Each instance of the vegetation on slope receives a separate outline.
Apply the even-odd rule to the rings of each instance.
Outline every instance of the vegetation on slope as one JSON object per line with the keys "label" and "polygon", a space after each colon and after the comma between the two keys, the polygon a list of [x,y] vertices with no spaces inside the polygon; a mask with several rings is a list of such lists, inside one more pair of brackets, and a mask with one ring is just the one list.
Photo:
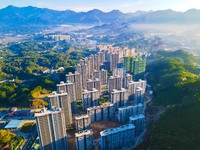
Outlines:
{"label": "vegetation on slope", "polygon": [[154,128],[150,136],[145,143],[139,146],[138,149],[147,149],[148,146],[155,150],[165,150],[169,149],[178,150],[193,150],[200,149],[200,127],[199,129],[200,119],[199,115],[200,111],[200,80],[198,74],[193,74],[200,72],[193,64],[195,60],[193,56],[186,52],[182,51],[169,52],[163,51],[165,52],[158,52],[159,56],[159,59],[157,59],[156,63],[152,64],[148,67],[149,75],[149,82],[153,85],[155,94],[154,102],[158,105],[166,106],[166,111],[156,123]]}
{"label": "vegetation on slope", "polygon": [[15,134],[8,130],[0,130],[0,149],[4,147],[4,148],[9,150],[11,149],[15,149],[18,144],[20,144],[20,143],[22,139],[21,137],[15,135]]}
{"label": "vegetation on slope", "polygon": [[[91,52],[87,50],[86,51],[73,49],[68,42],[64,41],[52,41],[38,42],[37,41],[31,42],[11,43],[4,47],[0,50],[0,81],[4,82],[0,84],[0,107],[8,107],[12,106],[23,107],[28,107],[30,104],[30,99],[37,99],[44,98],[51,91],[56,90],[56,82],[59,80],[59,77],[69,71],[74,71],[74,68],[78,61],[79,60],[84,57],[90,55]],[[57,67],[62,67],[66,68],[65,70],[60,72],[57,74],[46,74],[42,72],[47,69],[49,70],[59,68]],[[66,79],[60,78],[60,79],[64,81]],[[10,81],[10,79],[15,79],[14,81]]]}

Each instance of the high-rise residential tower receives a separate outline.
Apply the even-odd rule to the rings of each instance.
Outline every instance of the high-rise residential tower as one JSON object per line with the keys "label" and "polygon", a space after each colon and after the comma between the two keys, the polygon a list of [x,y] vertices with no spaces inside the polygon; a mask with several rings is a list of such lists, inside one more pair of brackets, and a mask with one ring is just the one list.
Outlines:
{"label": "high-rise residential tower", "polygon": [[128,101],[128,91],[125,89],[123,88],[120,90],[113,89],[113,90],[110,95],[111,96],[110,101],[112,103],[115,105],[115,108],[120,108],[118,107],[126,106]]}
{"label": "high-rise residential tower", "polygon": [[80,131],[85,130],[90,128],[90,124],[91,122],[90,117],[86,114],[87,115],[83,115],[77,116],[75,117],[76,125],[76,131]]}
{"label": "high-rise residential tower", "polygon": [[59,85],[58,83],[57,86],[59,92],[64,92],[68,93],[68,97],[71,103],[72,114],[73,113],[77,112],[76,111],[76,103],[75,88],[75,84],[71,82],[68,80],[65,84],[62,80]]}
{"label": "high-rise residential tower", "polygon": [[91,150],[93,146],[93,134],[92,130],[85,130],[75,133],[76,145],[76,150]]}
{"label": "high-rise residential tower", "polygon": [[83,103],[82,109],[85,110],[90,107],[95,106],[99,106],[100,95],[98,90],[94,88],[93,89],[92,91],[84,90],[82,94],[82,105]]}
{"label": "high-rise residential tower", "polygon": [[69,128],[72,126],[72,118],[71,103],[69,99],[69,97],[67,93],[62,93],[62,92],[60,93],[54,92],[47,98],[49,98],[49,102],[50,108],[54,109],[55,108],[62,108],[64,113],[66,127]]}
{"label": "high-rise residential tower", "polygon": [[135,126],[132,124],[127,124],[129,125],[124,125],[119,127],[105,130],[100,132],[101,137],[100,138],[100,150],[112,150],[123,149],[130,148],[134,146],[135,138]]}
{"label": "high-rise residential tower", "polygon": [[112,77],[114,76],[110,76],[110,78],[108,80],[108,92],[111,93],[113,89],[115,89],[120,90],[122,87],[122,77],[118,76]]}
{"label": "high-rise residential tower", "polygon": [[67,142],[66,131],[65,119],[63,111],[60,109],[56,110],[43,110],[43,112],[35,114],[36,121],[38,134],[40,143],[40,148],[43,150],[68,150],[68,146]]}
{"label": "high-rise residential tower", "polygon": [[76,72],[73,74],[71,72],[67,74],[66,77],[66,81],[69,81],[75,84],[75,89],[76,95],[75,93],[76,99],[77,100],[81,100],[82,98],[82,78],[80,73]]}
{"label": "high-rise residential tower", "polygon": [[82,88],[85,89],[86,87],[86,83],[89,78],[88,72],[90,72],[88,70],[89,68],[87,64],[78,64],[76,67],[76,71],[81,74],[82,78]]}

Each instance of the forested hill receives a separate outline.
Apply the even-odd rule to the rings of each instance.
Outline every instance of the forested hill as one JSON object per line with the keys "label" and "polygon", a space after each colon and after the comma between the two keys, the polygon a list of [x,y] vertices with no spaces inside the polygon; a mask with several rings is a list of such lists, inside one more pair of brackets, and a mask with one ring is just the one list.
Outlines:
{"label": "forested hill", "polygon": [[200,119],[199,115],[200,113],[200,80],[199,75],[200,71],[197,67],[193,65],[195,61],[196,63],[195,57],[188,53],[182,50],[173,52],[161,51],[151,57],[156,59],[156,62],[151,64],[148,68],[149,75],[147,80],[153,85],[154,91],[154,104],[158,106],[165,106],[166,111],[156,123],[154,128],[149,138],[139,149],[144,149],[150,146],[155,150],[165,149],[188,150],[188,149],[193,150],[200,149],[200,127],[199,129]]}
{"label": "forested hill", "polygon": [[123,13],[118,10],[114,10],[109,12],[104,12],[100,10],[96,9],[91,10],[87,12],[77,12],[70,10],[61,11],[53,10],[45,8],[39,8],[30,6],[26,7],[21,7],[9,6],[0,10],[0,24],[3,25],[27,25],[25,24],[31,25],[35,24],[39,25],[60,24],[72,23],[85,24],[97,24],[114,23],[118,22],[135,23],[144,24],[142,23],[152,24],[150,23],[157,24],[163,23],[166,24],[193,24],[200,23],[200,10],[195,9],[191,9],[185,12],[179,12],[168,9],[169,10],[163,10],[144,12],[138,11],[134,13]]}

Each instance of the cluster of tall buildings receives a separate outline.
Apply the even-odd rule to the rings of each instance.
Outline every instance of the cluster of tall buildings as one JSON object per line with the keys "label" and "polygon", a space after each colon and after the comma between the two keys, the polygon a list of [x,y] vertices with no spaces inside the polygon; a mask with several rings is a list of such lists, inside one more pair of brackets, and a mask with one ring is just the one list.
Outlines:
{"label": "cluster of tall buildings", "polygon": [[[109,46],[98,46],[98,53],[80,60],[76,67],[75,73],[67,73],[65,82],[61,81],[57,86],[57,91],[48,96],[49,102],[49,110],[44,111],[35,115],[37,122],[37,128],[39,135],[41,145],[41,149],[68,149],[66,130],[73,128],[73,117],[75,121],[76,130],[75,137],[77,150],[90,150],[93,146],[93,132],[90,125],[91,123],[104,120],[111,120],[117,116],[120,123],[126,123],[126,125],[117,128],[105,130],[100,133],[100,149],[112,150],[124,147],[133,147],[135,139],[144,129],[144,118],[143,111],[144,97],[146,85],[146,80],[133,81],[132,75],[127,73],[126,65],[123,61],[126,56],[134,56],[135,49],[122,48]],[[100,97],[102,94],[102,87],[107,87],[107,93],[110,97],[109,102],[100,105]],[[83,114],[77,116],[77,101],[81,101]],[[108,76],[109,71],[113,74]],[[130,101],[131,105],[128,105]]]}
{"label": "cluster of tall buildings", "polygon": [[[146,82],[145,80],[133,81],[129,78],[130,76],[129,74],[125,74],[125,76],[121,80],[125,82],[120,90],[114,88],[110,94],[110,102],[114,104],[114,109],[117,110],[118,121],[121,123],[126,124],[126,125],[116,128],[105,130],[100,133],[101,137],[100,138],[100,149],[103,150],[111,150],[127,148],[133,148],[139,143],[136,143],[136,139],[138,138],[140,134],[142,134],[145,128],[144,104],[144,97],[146,86]],[[130,101],[131,105],[128,105]]]}

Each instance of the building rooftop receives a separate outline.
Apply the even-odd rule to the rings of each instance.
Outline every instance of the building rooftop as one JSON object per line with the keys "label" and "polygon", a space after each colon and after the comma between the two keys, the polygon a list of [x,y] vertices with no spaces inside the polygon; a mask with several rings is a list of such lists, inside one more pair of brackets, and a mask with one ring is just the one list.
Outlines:
{"label": "building rooftop", "polygon": [[102,136],[106,136],[112,134],[113,134],[124,131],[129,129],[133,129],[136,127],[132,124],[126,124],[128,125],[124,125],[116,128],[107,129],[103,131],[100,132],[101,137]]}
{"label": "building rooftop", "polygon": [[86,114],[82,114],[84,115],[75,116],[76,121],[77,120],[85,118],[89,118],[90,117]]}
{"label": "building rooftop", "polygon": [[3,128],[6,129],[17,129],[23,121],[24,120],[12,120]]}
{"label": "building rooftop", "polygon": [[122,92],[126,92],[128,90],[124,88],[123,89],[122,87],[120,91]]}
{"label": "building rooftop", "polygon": [[114,106],[114,104],[109,102],[105,102],[107,103],[103,103],[101,106],[101,107],[105,107]]}
{"label": "building rooftop", "polygon": [[136,91],[143,91],[144,89],[140,87],[138,87],[137,86]]}
{"label": "building rooftop", "polygon": [[75,73],[70,72],[64,76],[69,76],[76,75],[80,75],[80,72],[79,74],[76,70]]}
{"label": "building rooftop", "polygon": [[120,91],[116,89],[113,89],[111,93],[120,93]]}
{"label": "building rooftop", "polygon": [[118,108],[118,110],[131,109],[131,108],[142,107],[144,105],[140,103],[139,104],[127,106],[122,107]]}
{"label": "building rooftop", "polygon": [[92,91],[88,91],[87,89],[84,89],[82,94],[90,93],[94,92],[98,92],[99,91],[95,88],[94,87]]}
{"label": "building rooftop", "polygon": [[129,116],[129,120],[133,120],[132,121],[145,118],[146,117],[142,114],[138,115],[130,117]]}
{"label": "building rooftop", "polygon": [[60,91],[60,93],[58,93],[55,91],[53,92],[52,93],[52,94],[47,97],[51,98],[49,97],[54,97],[67,95],[69,94],[63,91]]}
{"label": "building rooftop", "polygon": [[92,82],[94,80],[88,79],[87,82]]}
{"label": "building rooftop", "polygon": [[100,81],[100,79],[99,78],[95,78],[95,81]]}
{"label": "building rooftop", "polygon": [[71,81],[67,80],[66,83],[66,85],[73,84]]}
{"label": "building rooftop", "polygon": [[67,84],[63,82],[65,81],[61,81],[59,85],[58,83],[57,86],[62,86]]}
{"label": "building rooftop", "polygon": [[48,110],[44,108],[42,112],[38,113],[36,113],[35,112],[34,117],[38,117],[45,116],[51,114],[56,114],[61,112],[63,110],[61,108],[54,110]]}
{"label": "building rooftop", "polygon": [[99,106],[95,106],[87,108],[87,111],[96,110],[97,109],[101,109],[101,107]]}
{"label": "building rooftop", "polygon": [[75,137],[81,137],[85,135],[89,135],[93,134],[93,132],[90,128],[89,130],[86,130],[80,131],[76,133],[75,132]]}

